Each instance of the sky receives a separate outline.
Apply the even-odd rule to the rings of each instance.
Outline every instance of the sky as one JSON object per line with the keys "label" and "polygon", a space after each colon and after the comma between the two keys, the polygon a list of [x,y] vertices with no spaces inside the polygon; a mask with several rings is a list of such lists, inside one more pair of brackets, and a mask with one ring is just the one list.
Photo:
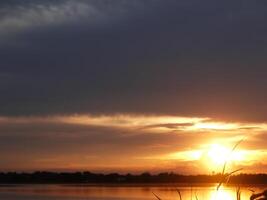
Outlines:
{"label": "sky", "polygon": [[[86,170],[101,172],[115,172],[171,171],[188,174],[201,173],[210,173],[220,171],[225,160],[229,159],[229,170],[240,168],[245,172],[258,173],[267,173],[267,146],[265,142],[267,135],[267,67],[267,28],[266,24],[267,4],[265,0],[223,0],[133,0],[1,0],[0,5],[0,121],[0,171],[29,171],[40,170],[63,171]],[[242,140],[235,151],[231,152],[233,145]]]}

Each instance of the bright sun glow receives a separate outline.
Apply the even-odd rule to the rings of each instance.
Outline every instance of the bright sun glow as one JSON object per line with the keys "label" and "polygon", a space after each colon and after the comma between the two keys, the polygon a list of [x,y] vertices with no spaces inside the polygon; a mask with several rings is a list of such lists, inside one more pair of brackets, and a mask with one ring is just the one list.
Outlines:
{"label": "bright sun glow", "polygon": [[238,150],[232,151],[232,149],[218,144],[212,144],[210,147],[210,148],[207,153],[207,158],[212,161],[214,165],[222,165],[226,162],[236,161],[240,161],[244,160],[244,152]]}
{"label": "bright sun glow", "polygon": [[202,161],[205,163],[207,163],[209,168],[212,169],[223,166],[226,161],[229,164],[236,162],[240,163],[241,161],[245,161],[248,155],[247,151],[235,149],[234,152],[231,147],[224,146],[220,144],[215,143],[209,145],[208,148],[185,151],[176,152],[176,153],[169,154],[166,156],[164,156],[164,159],[174,160],[193,161],[198,161],[196,160]]}

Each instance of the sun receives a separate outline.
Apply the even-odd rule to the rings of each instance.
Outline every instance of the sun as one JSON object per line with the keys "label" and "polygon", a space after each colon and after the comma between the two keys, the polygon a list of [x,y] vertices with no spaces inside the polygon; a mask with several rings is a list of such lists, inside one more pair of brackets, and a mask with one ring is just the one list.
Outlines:
{"label": "sun", "polygon": [[207,153],[207,157],[214,163],[212,164],[220,165],[224,164],[228,159],[228,155],[229,155],[231,151],[227,148],[221,145],[217,144],[212,144],[210,147],[210,148]]}
{"label": "sun", "polygon": [[224,164],[226,162],[231,162],[240,161],[244,160],[244,154],[242,151],[236,150],[232,151],[232,149],[226,146],[224,146],[220,144],[211,144],[208,150],[207,151],[206,156],[209,162],[210,161],[212,162],[208,164],[212,164],[216,166],[220,166]]}

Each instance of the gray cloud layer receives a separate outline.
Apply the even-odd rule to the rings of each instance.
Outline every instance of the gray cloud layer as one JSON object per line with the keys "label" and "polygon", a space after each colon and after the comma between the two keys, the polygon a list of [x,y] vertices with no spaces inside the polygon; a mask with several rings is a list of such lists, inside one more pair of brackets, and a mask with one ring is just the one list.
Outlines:
{"label": "gray cloud layer", "polygon": [[212,0],[160,1],[146,0],[128,1],[94,0],[84,1],[80,0],[74,1],[21,1],[1,1],[1,10],[0,29],[1,39],[0,50],[1,104],[0,115],[44,115],[82,113],[112,113],[116,112],[153,113],[194,116],[205,116],[217,118],[259,121],[266,121],[266,87],[267,83],[266,54],[267,31],[265,22],[267,5],[265,1],[216,1]]}

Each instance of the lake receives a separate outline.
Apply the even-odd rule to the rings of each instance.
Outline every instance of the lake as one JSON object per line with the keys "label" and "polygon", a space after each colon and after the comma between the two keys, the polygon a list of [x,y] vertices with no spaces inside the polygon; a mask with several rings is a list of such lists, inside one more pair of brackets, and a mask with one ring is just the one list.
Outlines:
{"label": "lake", "polygon": [[[195,185],[191,186],[179,185],[145,185],[133,186],[135,185],[122,186],[78,185],[19,185],[15,186],[3,185],[0,188],[0,199],[7,200],[62,200],[60,199],[69,200],[144,200],[151,200],[156,199],[153,192],[164,200],[179,200],[179,196],[176,187],[180,190],[183,200],[189,200],[193,199],[204,200],[236,200],[236,187],[223,187],[216,193],[216,185]],[[241,186],[241,200],[249,200],[250,195],[252,194],[252,190],[259,192],[267,188],[267,186],[261,185],[256,186]]]}

